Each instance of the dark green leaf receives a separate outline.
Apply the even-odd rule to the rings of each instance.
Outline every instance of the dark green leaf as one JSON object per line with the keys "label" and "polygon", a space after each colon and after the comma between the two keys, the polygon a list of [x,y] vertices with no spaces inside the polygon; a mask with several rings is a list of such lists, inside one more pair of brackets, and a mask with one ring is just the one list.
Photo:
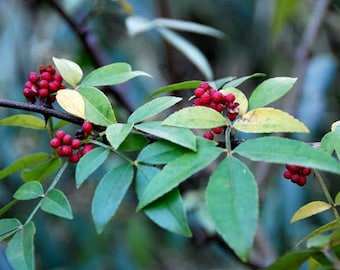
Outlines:
{"label": "dark green leaf", "polygon": [[312,147],[300,141],[290,139],[271,136],[253,139],[243,142],[232,151],[236,153],[255,161],[262,161],[274,163],[291,164],[299,165],[330,172],[340,174],[340,165],[332,156],[321,150]]}
{"label": "dark green leaf", "polygon": [[129,124],[130,123],[137,123],[156,115],[161,112],[169,108],[182,100],[183,99],[178,97],[164,96],[166,97],[161,97],[154,99],[150,101],[138,108],[132,113],[128,119]]}
{"label": "dark green leaf", "polygon": [[191,81],[187,81],[171,84],[161,88],[153,92],[148,98],[150,98],[160,94],[163,93],[174,91],[185,90],[198,88],[201,82],[202,81],[197,80],[193,80]]}
{"label": "dark green leaf", "polygon": [[40,182],[36,181],[29,181],[31,182],[27,182],[20,186],[16,192],[14,193],[13,198],[17,199],[18,200],[27,200],[34,199],[40,197],[44,194],[44,191],[42,186]]}
{"label": "dark green leaf", "polygon": [[69,202],[67,198],[63,192],[57,189],[51,189],[47,194],[41,201],[41,209],[46,212],[57,216],[69,219],[73,219],[73,216],[71,207]]}
{"label": "dark green leaf", "polygon": [[34,153],[36,154],[31,154],[20,158],[10,165],[0,171],[0,179],[2,179],[9,175],[10,175],[24,169],[42,162],[50,159],[51,157],[49,154],[45,153]]}
{"label": "dark green leaf", "polygon": [[0,241],[2,241],[8,237],[15,233],[22,224],[21,223],[18,219],[14,218],[6,218],[0,220]]}
{"label": "dark green leaf", "polygon": [[236,78],[237,77],[231,76],[227,76],[229,77],[222,78],[215,81],[214,82],[216,86],[216,89],[220,89],[224,87],[224,85],[225,85],[229,82],[230,82]]}
{"label": "dark green leaf", "polygon": [[229,82],[223,85],[223,88],[236,87],[238,86],[249,79],[257,77],[262,77],[266,75],[262,73],[254,73],[254,74],[247,76],[241,77],[234,80],[232,80]]}
{"label": "dark green leaf", "polygon": [[246,261],[249,255],[252,246],[256,231],[259,211],[258,206],[258,193],[256,180],[251,172],[245,164],[231,156],[227,156],[218,166],[210,178],[206,192],[206,202],[208,212],[216,226],[217,231],[240,258],[242,261]]}
{"label": "dark green leaf", "polygon": [[265,269],[268,270],[298,270],[303,263],[318,252],[319,251],[313,250],[309,250],[311,251],[294,252],[288,253],[281,257],[274,263]]}
{"label": "dark green leaf", "polygon": [[173,143],[167,141],[161,140],[159,140],[145,147],[139,154],[136,161],[151,164],[164,164],[168,163],[177,158],[183,155],[188,152],[188,150]]}
{"label": "dark green leaf", "polygon": [[147,145],[149,141],[148,141],[147,137],[146,139],[143,135],[137,134],[133,134],[131,132],[121,144],[118,149],[121,151],[129,152],[130,151],[136,151],[141,149]]}
{"label": "dark green leaf", "polygon": [[136,125],[135,128],[142,131],[156,136],[172,142],[176,144],[180,145],[191,150],[196,151],[196,136],[189,129],[162,125],[162,122],[158,121],[154,121],[156,122],[147,122]]}
{"label": "dark green leaf", "polygon": [[110,150],[106,148],[100,147],[96,147],[91,151],[81,158],[76,167],[75,177],[76,183],[77,188],[79,188],[89,176],[103,164],[108,157],[110,153]]}
{"label": "dark green leaf", "polygon": [[59,169],[62,163],[61,159],[59,158],[53,158],[51,159],[43,162],[30,169],[24,169],[21,174],[21,178],[26,182],[35,180],[40,181],[44,179],[48,176],[52,174]]}
{"label": "dark green leaf", "polygon": [[34,247],[34,241],[35,227],[33,222],[30,222],[17,232],[9,242],[6,252],[7,257],[10,264],[14,270],[35,270]]}
{"label": "dark green leaf", "polygon": [[85,113],[87,121],[99,125],[105,126],[109,126],[109,125],[117,122],[110,102],[106,96],[98,89],[94,87],[85,87],[81,86],[77,89],[82,96],[84,100],[85,104]]}
{"label": "dark green leaf", "polygon": [[204,168],[214,161],[223,151],[223,149],[216,147],[214,142],[199,138],[198,141],[197,152],[189,152],[179,157],[166,165],[163,169],[149,184],[146,188],[139,202],[138,209],[141,209],[170,191],[193,174]]}
{"label": "dark green leaf", "polygon": [[46,129],[45,123],[43,119],[37,117],[32,115],[22,114],[18,114],[0,120],[0,125],[14,126],[26,128],[37,129],[42,130]]}
{"label": "dark green leaf", "polygon": [[96,86],[115,85],[123,83],[135,77],[140,76],[146,76],[151,77],[150,75],[144,72],[140,71],[132,71],[130,65],[126,63],[116,63],[108,65],[96,69],[86,76],[82,82],[82,85],[87,86]]}
{"label": "dark green leaf", "polygon": [[114,215],[125,195],[128,189],[132,182],[133,176],[133,168],[131,164],[123,164],[113,169],[106,174],[104,176],[100,181],[97,187],[93,198],[92,205],[92,216],[95,223],[97,232],[101,233],[106,225]]}
{"label": "dark green leaf", "polygon": [[[145,208],[144,209],[145,214],[154,222],[163,228],[170,231],[187,237],[191,236],[191,234],[186,215],[181,197],[178,189],[174,189],[157,200]],[[138,170],[136,176],[136,192],[139,199],[141,197],[146,187],[149,183],[161,170],[155,167],[145,166],[137,166]]]}
{"label": "dark green leaf", "polygon": [[133,124],[126,124],[116,123],[109,126],[108,126],[105,132],[107,138],[109,142],[114,149],[117,149],[130,133],[133,127]]}
{"label": "dark green leaf", "polygon": [[174,113],[169,116],[163,121],[163,125],[167,125],[172,126],[189,128],[196,129],[208,129],[222,126],[226,126],[227,121],[223,115],[215,110],[207,107],[201,106],[196,106],[194,107],[187,107],[180,110]]}
{"label": "dark green leaf", "polygon": [[267,79],[257,86],[255,90],[252,93],[249,99],[249,110],[253,110],[253,109],[265,106],[277,100],[287,93],[293,86],[297,80],[297,78],[285,77],[277,77],[275,78]]}
{"label": "dark green leaf", "polygon": [[5,205],[1,207],[0,212],[0,216],[1,216],[8,211],[17,204],[18,200],[15,200],[15,199],[11,201]]}

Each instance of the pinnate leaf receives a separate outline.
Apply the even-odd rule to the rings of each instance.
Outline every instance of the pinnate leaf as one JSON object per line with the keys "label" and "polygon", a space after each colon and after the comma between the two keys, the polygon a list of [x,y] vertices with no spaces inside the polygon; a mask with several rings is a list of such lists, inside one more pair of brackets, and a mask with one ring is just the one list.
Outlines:
{"label": "pinnate leaf", "polygon": [[17,189],[17,190],[12,197],[18,200],[27,200],[34,199],[40,197],[44,194],[44,191],[42,186],[40,182],[36,181],[31,181],[25,183]]}
{"label": "pinnate leaf", "polygon": [[67,59],[65,59],[53,57],[53,61],[58,71],[65,81],[71,85],[73,87],[75,87],[82,78],[83,74],[82,70],[78,64]]}
{"label": "pinnate leaf", "polygon": [[333,206],[328,203],[321,201],[313,201],[303,206],[296,211],[291,219],[291,223],[301,220],[314,215],[325,211],[331,208]]}
{"label": "pinnate leaf", "polygon": [[42,200],[41,203],[41,209],[46,212],[54,215],[68,219],[73,219],[72,209],[68,200],[64,193],[60,190],[56,189],[51,189],[47,194]]}
{"label": "pinnate leaf", "polygon": [[211,176],[206,191],[206,198],[207,210],[213,221],[218,232],[239,257],[242,261],[246,261],[249,255],[256,232],[258,217],[258,194],[256,181],[253,175],[246,165],[232,156],[228,156],[219,164],[217,168]]}
{"label": "pinnate leaf", "polygon": [[0,120],[0,125],[11,126],[15,126],[19,127],[35,129],[42,130],[46,129],[46,126],[44,120],[35,116],[26,114],[18,114],[11,116]]}

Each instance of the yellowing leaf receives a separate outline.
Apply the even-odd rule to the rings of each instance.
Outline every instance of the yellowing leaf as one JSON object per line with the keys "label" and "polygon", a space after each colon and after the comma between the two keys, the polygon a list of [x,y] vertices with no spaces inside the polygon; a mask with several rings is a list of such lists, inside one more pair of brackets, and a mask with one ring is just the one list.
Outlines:
{"label": "yellowing leaf", "polygon": [[331,208],[332,206],[328,203],[321,201],[313,201],[303,206],[297,210],[291,219],[291,223],[301,220],[314,215],[325,211]]}
{"label": "yellowing leaf", "polygon": [[309,131],[307,127],[303,123],[287,113],[283,111],[277,109],[271,108],[259,108],[250,111],[243,115],[242,119],[239,120],[234,123],[233,127],[238,130],[243,132],[254,133],[260,133],[283,132],[295,132],[308,133]]}
{"label": "yellowing leaf", "polygon": [[65,81],[71,85],[72,87],[76,87],[77,83],[82,79],[83,75],[82,69],[79,66],[79,65],[69,60],[60,58],[52,57],[53,61],[57,68],[57,69]]}
{"label": "yellowing leaf", "polygon": [[85,119],[85,106],[83,98],[80,93],[74,90],[64,89],[58,91],[56,97],[57,101],[62,108],[69,113],[70,113],[81,118]]}
{"label": "yellowing leaf", "polygon": [[332,123],[331,127],[331,131],[333,132],[339,129],[340,129],[340,119],[339,121],[335,121],[337,122]]}
{"label": "yellowing leaf", "polygon": [[248,100],[244,93],[238,89],[233,87],[227,87],[229,88],[224,88],[220,91],[224,94],[233,93],[235,96],[236,97],[235,102],[239,103],[240,104],[238,108],[239,108],[239,115],[241,116],[245,114],[247,112],[248,108]]}

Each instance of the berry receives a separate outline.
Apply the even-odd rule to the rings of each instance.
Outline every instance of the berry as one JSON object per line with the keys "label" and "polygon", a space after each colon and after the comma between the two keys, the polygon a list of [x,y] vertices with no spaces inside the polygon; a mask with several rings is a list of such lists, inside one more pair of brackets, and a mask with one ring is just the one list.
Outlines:
{"label": "berry", "polygon": [[52,83],[51,81],[48,85],[49,90],[52,92],[57,92],[55,91],[59,90],[59,88],[60,84],[58,82],[54,81]]}
{"label": "berry", "polygon": [[71,155],[72,154],[72,150],[71,146],[67,145],[62,145],[64,146],[60,146],[57,151],[57,154],[61,157],[66,157]]}
{"label": "berry", "polygon": [[301,173],[303,176],[307,176],[311,173],[311,169],[309,168],[305,168],[307,167],[301,169]]}
{"label": "berry", "polygon": [[44,88],[43,88],[39,90],[39,94],[40,98],[44,98],[48,97],[49,93],[48,89]]}
{"label": "berry", "polygon": [[208,105],[210,103],[211,99],[211,98],[210,94],[206,93],[204,93],[200,98],[202,104],[204,105]]}
{"label": "berry", "polygon": [[90,144],[86,144],[83,149],[82,148],[81,154],[84,155],[91,151],[93,148],[94,147]]}
{"label": "berry", "polygon": [[71,145],[73,140],[72,136],[68,134],[65,134],[62,139],[63,144],[66,145]]}
{"label": "berry", "polygon": [[71,154],[69,158],[70,162],[75,163],[76,163],[80,160],[80,156],[81,157],[79,153],[75,153]]}
{"label": "berry", "polygon": [[83,128],[84,132],[91,132],[93,129],[93,127],[91,123],[89,122],[84,122],[82,125],[82,130]]}
{"label": "berry", "polygon": [[289,170],[286,170],[283,175],[285,179],[286,178],[287,179],[291,179],[292,174],[291,173]]}
{"label": "berry", "polygon": [[73,139],[71,145],[73,149],[79,149],[80,148],[82,143],[81,140],[77,139]]}
{"label": "berry", "polygon": [[57,132],[56,130],[56,135],[54,136],[60,140],[64,139],[63,138],[66,134],[66,132],[62,130],[58,130]]}
{"label": "berry", "polygon": [[37,83],[39,80],[39,75],[35,72],[30,72],[28,76],[29,81],[33,84]]}
{"label": "berry", "polygon": [[233,93],[230,93],[226,95],[225,98],[225,102],[230,103],[234,102],[236,97],[235,96]]}
{"label": "berry", "polygon": [[300,186],[304,186],[305,185],[307,181],[306,176],[301,176],[301,174],[297,182],[297,184]]}
{"label": "berry", "polygon": [[286,169],[283,175],[286,179],[290,179],[293,183],[295,183],[300,186],[304,186],[307,182],[307,176],[311,173],[311,169],[306,167],[296,165],[288,164],[284,167],[286,167]]}
{"label": "berry", "polygon": [[223,94],[220,92],[214,92],[212,95],[212,101],[216,103],[220,103],[224,101],[224,99],[225,99]]}
{"label": "berry", "polygon": [[41,82],[40,80],[38,84],[40,88],[46,88],[46,90],[49,86],[49,82],[46,80],[41,80]]}
{"label": "berry", "polygon": [[60,84],[63,80],[63,77],[61,75],[57,74],[56,73],[53,77],[53,80],[59,82]]}
{"label": "berry", "polygon": [[45,72],[41,73],[41,80],[43,80],[50,81],[52,78],[52,74],[48,72]]}
{"label": "berry", "polygon": [[195,96],[197,97],[201,97],[205,92],[206,91],[202,88],[197,88],[194,92]]}
{"label": "berry", "polygon": [[50,145],[51,147],[56,149],[61,145],[61,141],[57,138],[54,138],[50,140]]}
{"label": "berry", "polygon": [[238,114],[236,113],[227,113],[227,117],[232,121],[234,121],[236,118]]}
{"label": "berry", "polygon": [[216,134],[221,134],[223,131],[223,127],[214,127],[216,128],[212,128],[212,132]]}
{"label": "berry", "polygon": [[212,132],[208,131],[209,132],[204,133],[203,137],[206,139],[211,140],[215,139],[214,138],[214,134]]}
{"label": "berry", "polygon": [[199,87],[205,90],[207,90],[211,88],[208,82],[201,82]]}
{"label": "berry", "polygon": [[56,70],[53,66],[49,65],[45,67],[45,71],[51,73],[51,75],[54,75],[56,72]]}

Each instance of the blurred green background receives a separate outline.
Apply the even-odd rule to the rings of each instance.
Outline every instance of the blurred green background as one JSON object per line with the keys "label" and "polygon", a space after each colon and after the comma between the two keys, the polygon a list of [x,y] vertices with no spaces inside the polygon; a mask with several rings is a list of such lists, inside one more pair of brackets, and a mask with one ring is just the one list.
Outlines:
{"label": "blurred green background", "polygon": [[[136,70],[141,70],[151,74],[153,78],[137,78],[114,89],[105,89],[113,104],[119,120],[123,122],[136,107],[142,104],[151,92],[170,83],[196,79],[203,80],[207,79],[189,58],[163,39],[161,35],[153,29],[129,37],[125,22],[129,15],[139,16],[149,20],[162,17],[195,22],[216,28],[225,34],[222,39],[186,31],[177,32],[202,52],[210,64],[214,79],[230,76],[243,76],[258,72],[266,73],[267,78],[278,76],[292,76],[300,79],[291,94],[273,105],[294,115],[307,124],[312,132],[307,136],[292,136],[308,142],[320,141],[321,137],[330,130],[331,123],[339,119],[340,110],[338,105],[340,101],[338,66],[340,50],[340,1],[314,0],[135,0],[118,1],[110,0],[67,0],[62,1],[42,0],[0,0],[0,98],[24,102],[22,91],[28,72],[37,71],[39,66],[52,63],[52,56],[69,59],[80,64],[86,73],[98,66],[120,61],[127,62]],[[233,255],[232,251],[209,231],[203,214],[189,210],[189,220],[194,236],[189,240],[164,231],[153,224],[141,213],[135,214],[136,198],[132,190],[122,204],[118,213],[102,235],[96,235],[90,214],[91,201],[96,182],[103,172],[97,172],[87,184],[76,190],[72,170],[65,175],[60,187],[64,190],[70,199],[75,215],[74,221],[66,221],[40,213],[36,218],[37,234],[35,239],[36,247],[37,269],[79,270],[94,269],[163,269],[189,270],[194,269],[258,269],[267,265],[280,255],[294,247],[297,241],[313,229],[325,223],[330,218],[325,214],[291,225],[289,221],[293,213],[306,202],[324,198],[313,176],[303,189],[282,179],[283,166],[270,166],[258,163],[250,165],[259,181],[261,216],[258,233],[249,264],[243,264]],[[48,133],[2,126],[0,130],[0,170],[25,154],[49,150]],[[182,187],[189,208],[200,201],[200,188],[206,185],[206,175],[202,173]],[[0,182],[0,206],[5,205],[21,182],[20,175],[16,174]],[[20,203],[8,214],[24,219],[32,208],[30,203]],[[248,95],[263,78],[254,78],[238,87]],[[333,195],[339,191],[338,179],[332,175],[327,175],[327,182]],[[0,108],[0,119],[20,112],[12,109]],[[0,256],[0,269],[9,269],[4,259]],[[189,98],[192,93],[187,91],[174,93]],[[69,126],[71,131],[78,127]],[[239,137],[248,138],[244,133]]]}

